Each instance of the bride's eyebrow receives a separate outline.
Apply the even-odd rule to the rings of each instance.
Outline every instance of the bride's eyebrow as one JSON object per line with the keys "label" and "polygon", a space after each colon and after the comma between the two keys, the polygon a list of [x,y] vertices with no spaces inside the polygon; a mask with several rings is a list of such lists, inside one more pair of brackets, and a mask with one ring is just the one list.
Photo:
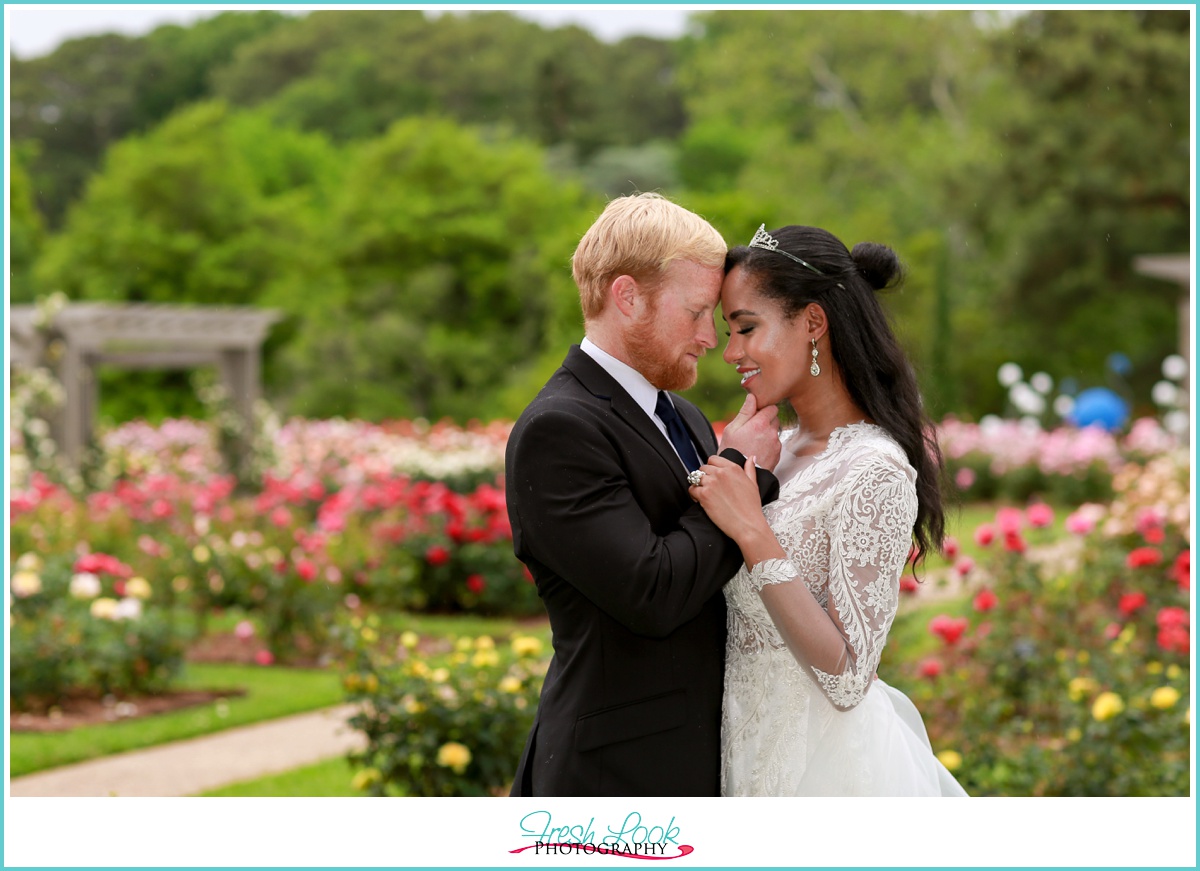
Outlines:
{"label": "bride's eyebrow", "polygon": [[727,321],[741,317],[748,316],[756,316],[756,313],[752,311],[743,309],[740,309],[726,315],[723,314],[723,318]]}

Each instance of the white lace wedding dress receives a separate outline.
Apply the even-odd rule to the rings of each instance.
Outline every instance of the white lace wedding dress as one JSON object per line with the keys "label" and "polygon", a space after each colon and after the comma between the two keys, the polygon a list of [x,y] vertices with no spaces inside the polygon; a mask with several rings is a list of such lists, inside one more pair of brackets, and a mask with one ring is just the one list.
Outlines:
{"label": "white lace wedding dress", "polygon": [[[934,757],[920,715],[906,696],[874,677],[897,606],[900,575],[908,555],[917,508],[915,473],[899,445],[879,426],[863,423],[835,429],[821,455],[797,458],[785,441],[780,467],[780,498],[763,509],[788,558],[742,569],[726,587],[728,633],[722,735],[722,794],[732,796],[966,795],[947,769]],[[816,611],[808,601],[807,622],[797,616],[804,613],[802,583],[824,611]],[[812,632],[813,612],[819,620],[829,620],[838,632]]]}

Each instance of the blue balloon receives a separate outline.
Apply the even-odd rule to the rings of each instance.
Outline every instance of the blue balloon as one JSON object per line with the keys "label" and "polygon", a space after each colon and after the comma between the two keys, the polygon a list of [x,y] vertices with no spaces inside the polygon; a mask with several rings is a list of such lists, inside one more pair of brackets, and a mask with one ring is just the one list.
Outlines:
{"label": "blue balloon", "polygon": [[1119,430],[1129,418],[1129,409],[1127,403],[1113,391],[1107,388],[1088,388],[1076,397],[1074,407],[1068,418],[1075,426],[1083,427],[1097,425],[1111,431]]}
{"label": "blue balloon", "polygon": [[1128,356],[1120,352],[1112,352],[1107,359],[1107,365],[1110,370],[1119,375],[1126,376],[1132,371],[1132,363]]}

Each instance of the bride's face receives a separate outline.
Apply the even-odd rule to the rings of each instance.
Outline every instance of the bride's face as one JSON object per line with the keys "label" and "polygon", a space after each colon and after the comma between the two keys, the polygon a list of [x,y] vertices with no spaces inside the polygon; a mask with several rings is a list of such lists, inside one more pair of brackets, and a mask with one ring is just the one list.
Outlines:
{"label": "bride's face", "polygon": [[739,266],[734,268],[724,280],[721,293],[722,312],[729,328],[729,339],[722,358],[735,367],[742,378],[742,388],[754,395],[758,408],[792,399],[802,393],[805,378],[812,379],[808,372],[810,352],[803,331],[803,317],[788,319],[779,303],[761,294],[753,276]]}

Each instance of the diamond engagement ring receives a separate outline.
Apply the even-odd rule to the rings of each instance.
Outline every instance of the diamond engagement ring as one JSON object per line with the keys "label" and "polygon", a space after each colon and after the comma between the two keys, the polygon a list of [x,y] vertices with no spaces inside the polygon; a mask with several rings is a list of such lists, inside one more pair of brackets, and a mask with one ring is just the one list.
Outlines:
{"label": "diamond engagement ring", "polygon": [[706,473],[702,470],[697,469],[688,473],[687,478],[690,486],[699,486],[702,478]]}

